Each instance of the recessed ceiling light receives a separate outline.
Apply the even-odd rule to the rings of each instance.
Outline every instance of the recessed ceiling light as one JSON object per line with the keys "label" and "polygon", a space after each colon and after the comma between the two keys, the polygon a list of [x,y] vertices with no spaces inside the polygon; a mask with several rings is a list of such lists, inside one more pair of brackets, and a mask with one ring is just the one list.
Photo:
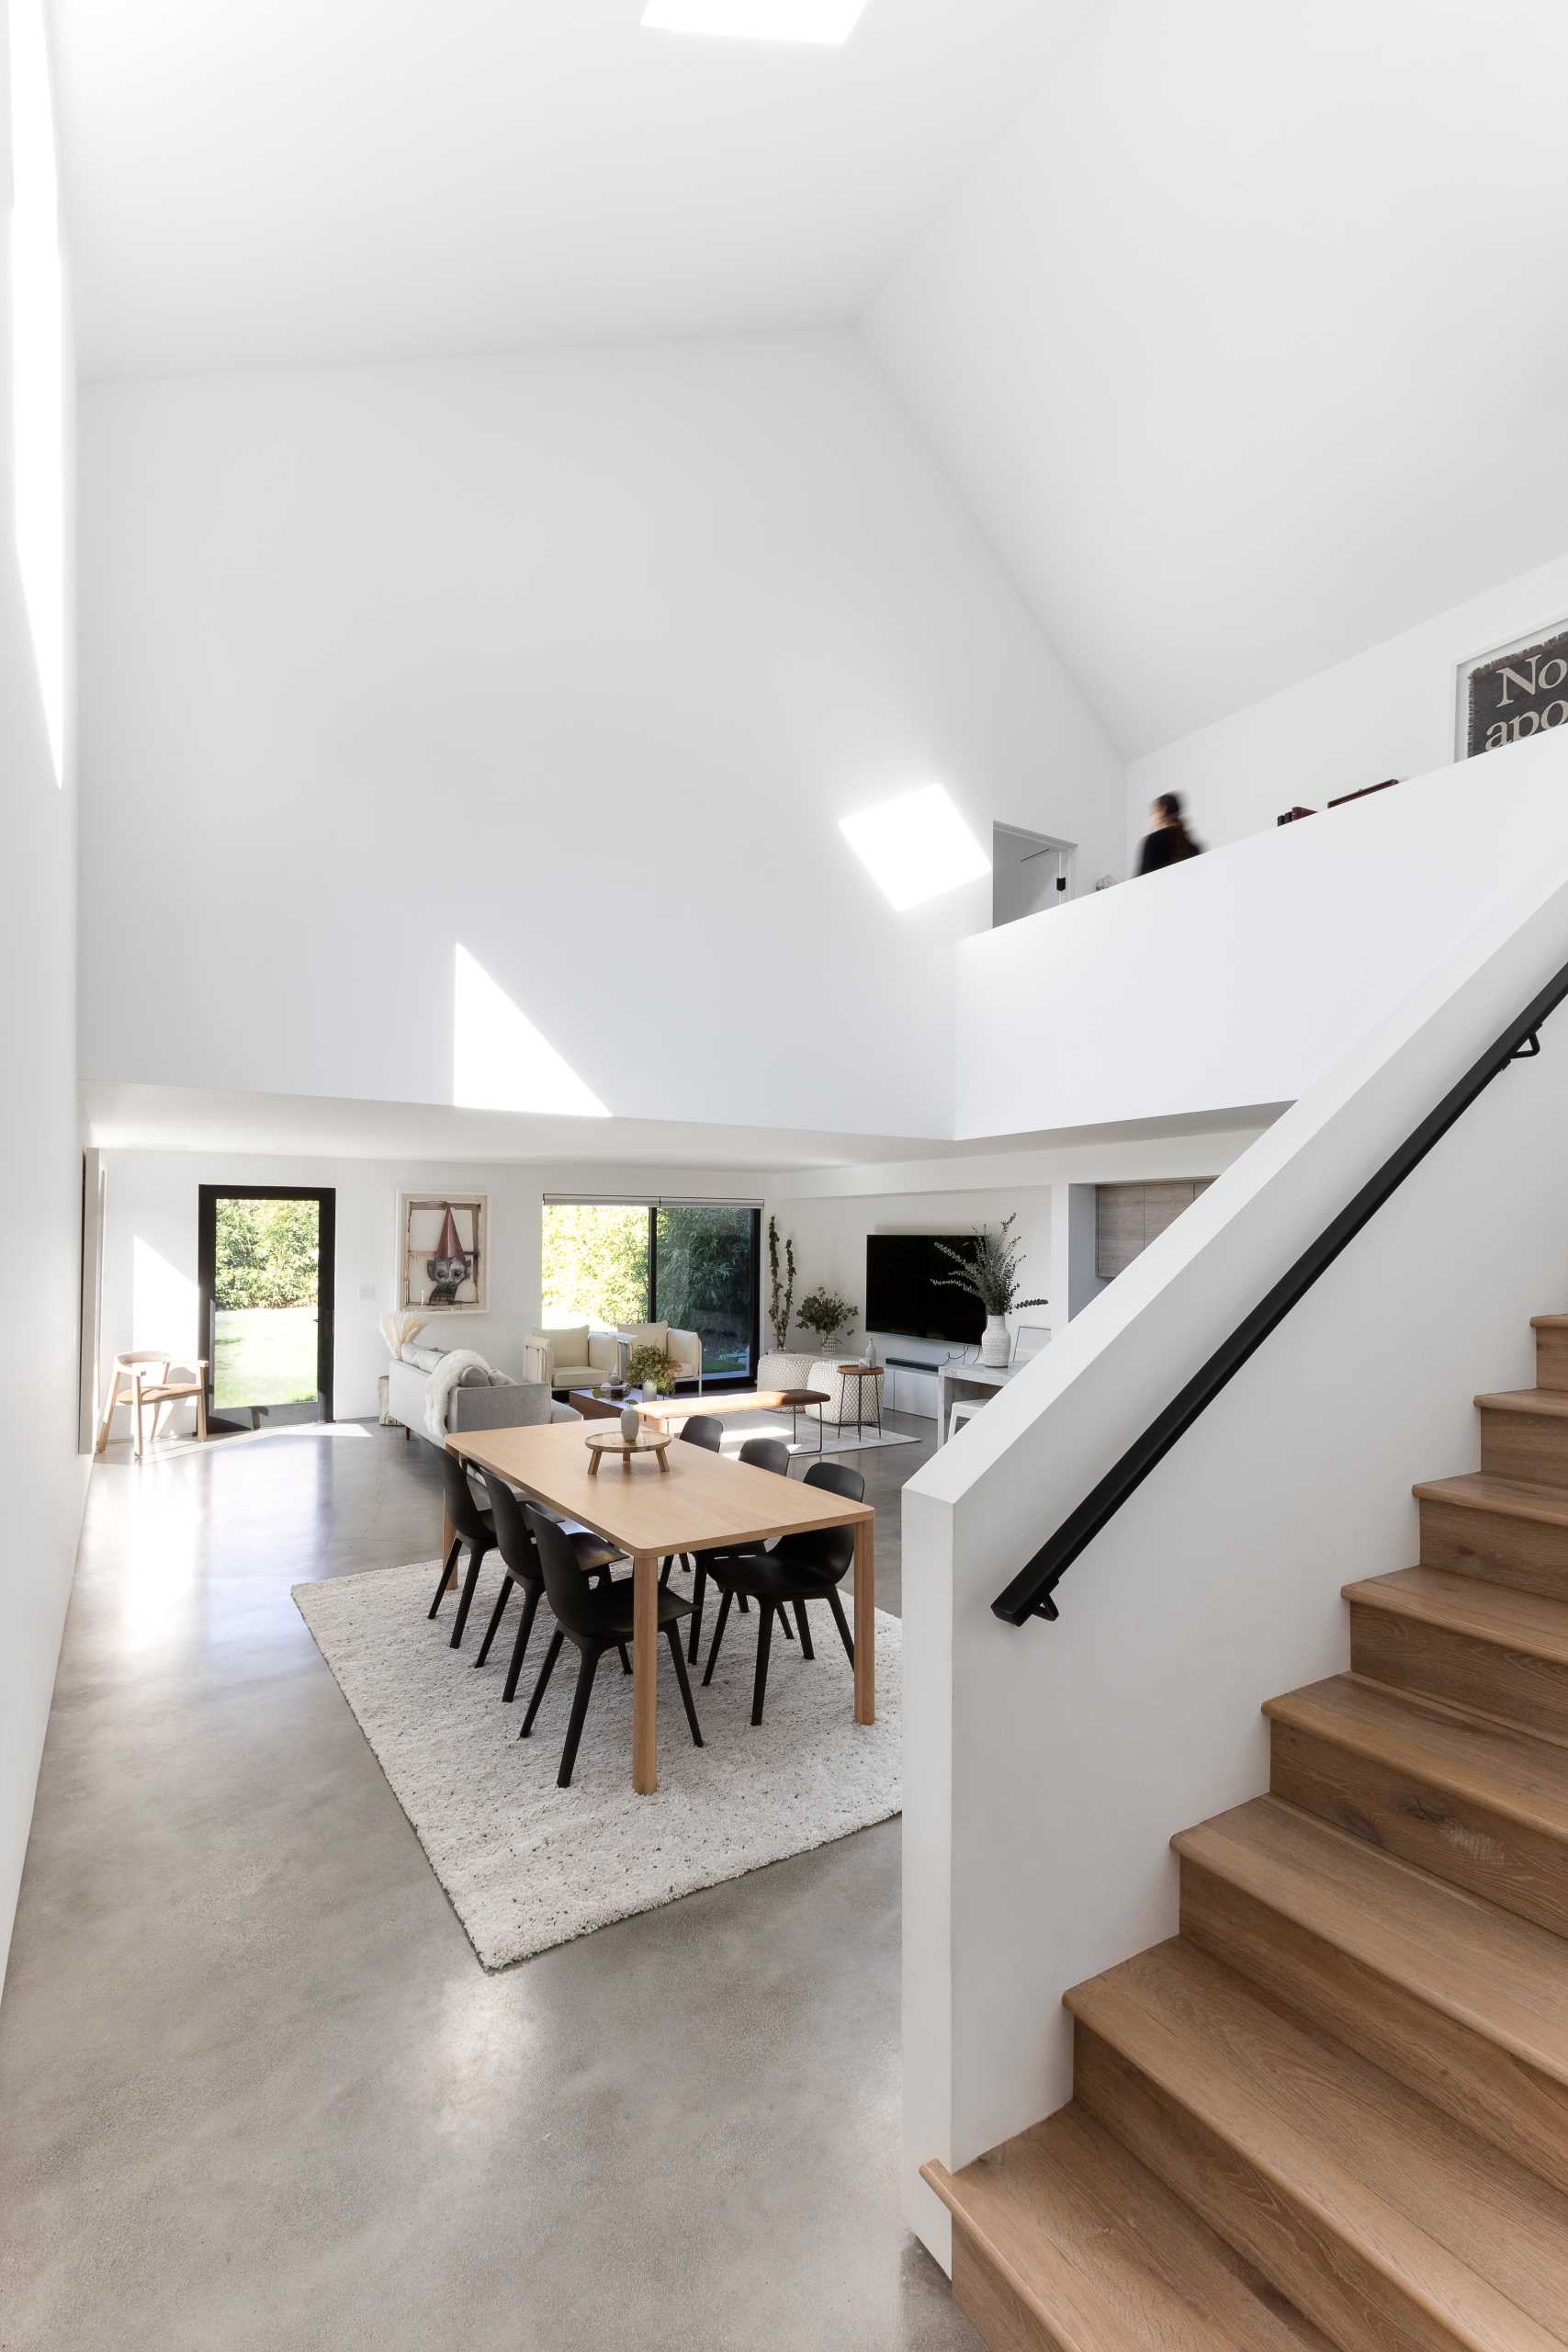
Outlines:
{"label": "recessed ceiling light", "polygon": [[989,872],[989,862],[944,787],[934,784],[840,820],[840,829],[896,910],[903,911]]}
{"label": "recessed ceiling light", "polygon": [[866,6],[866,0],[649,0],[641,20],[644,28],[683,33],[772,41],[839,45],[846,41]]}

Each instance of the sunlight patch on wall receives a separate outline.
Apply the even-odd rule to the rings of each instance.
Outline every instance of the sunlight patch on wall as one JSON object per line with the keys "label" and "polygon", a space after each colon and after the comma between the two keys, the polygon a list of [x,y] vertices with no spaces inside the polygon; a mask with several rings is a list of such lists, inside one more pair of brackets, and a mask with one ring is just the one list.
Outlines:
{"label": "sunlight patch on wall", "polygon": [[57,785],[62,780],[65,673],[64,555],[64,326],[59,195],[51,97],[42,0],[9,0],[13,201],[11,230],[13,302],[12,336],[16,545],[40,693]]}
{"label": "sunlight patch on wall", "polygon": [[178,1270],[139,1234],[133,1238],[132,1266],[132,1348],[166,1350],[176,1365],[189,1365],[201,1350],[197,1340],[198,1297],[196,1280]]}
{"label": "sunlight patch on wall", "polygon": [[459,943],[455,949],[453,1069],[453,1102],[458,1106],[575,1116],[605,1117],[611,1114],[480,964]]}
{"label": "sunlight patch on wall", "polygon": [[895,910],[904,911],[988,873],[989,861],[944,787],[932,784],[840,820],[840,829]]}

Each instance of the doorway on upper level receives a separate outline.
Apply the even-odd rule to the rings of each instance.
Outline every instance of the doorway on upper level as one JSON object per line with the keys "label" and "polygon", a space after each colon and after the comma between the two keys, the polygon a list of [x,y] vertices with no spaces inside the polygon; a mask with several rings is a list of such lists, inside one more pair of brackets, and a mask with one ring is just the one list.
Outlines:
{"label": "doorway on upper level", "polygon": [[1077,845],[1063,840],[1000,824],[993,825],[992,872],[993,929],[1064,903],[1071,894],[1072,863]]}

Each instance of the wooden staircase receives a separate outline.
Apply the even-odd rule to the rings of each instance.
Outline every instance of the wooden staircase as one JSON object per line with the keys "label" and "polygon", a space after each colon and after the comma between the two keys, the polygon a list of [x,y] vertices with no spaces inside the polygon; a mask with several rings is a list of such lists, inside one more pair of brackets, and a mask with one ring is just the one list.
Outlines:
{"label": "wooden staircase", "polygon": [[954,2296],[996,2352],[1563,2352],[1568,2346],[1568,1315],[1535,1317],[1538,1387],[1480,1398],[1482,1471],[1418,1486],[1421,1565],[1348,1586],[1351,1671],[1269,1702],[1271,1792],[1174,1838],[1180,1866],[1180,1935],[1072,1990],[1076,2091],[1071,2105],[953,2175],[933,2162],[923,2174],[954,2215]]}

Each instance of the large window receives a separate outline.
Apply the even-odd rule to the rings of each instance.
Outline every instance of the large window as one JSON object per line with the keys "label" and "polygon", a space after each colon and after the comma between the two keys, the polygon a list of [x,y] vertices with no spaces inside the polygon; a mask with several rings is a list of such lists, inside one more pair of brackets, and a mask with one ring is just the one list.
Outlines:
{"label": "large window", "polygon": [[695,1332],[702,1340],[705,1378],[749,1380],[754,1374],[758,1339],[758,1258],[761,1212],[752,1205],[723,1203],[648,1202],[546,1202],[543,1216],[542,1283],[543,1318],[547,1327],[592,1322],[606,1328],[652,1319]]}
{"label": "large window", "polygon": [[587,1322],[608,1328],[650,1320],[651,1234],[648,1204],[546,1203],[543,1215],[542,1280],[543,1320],[546,1327],[570,1327]]}

